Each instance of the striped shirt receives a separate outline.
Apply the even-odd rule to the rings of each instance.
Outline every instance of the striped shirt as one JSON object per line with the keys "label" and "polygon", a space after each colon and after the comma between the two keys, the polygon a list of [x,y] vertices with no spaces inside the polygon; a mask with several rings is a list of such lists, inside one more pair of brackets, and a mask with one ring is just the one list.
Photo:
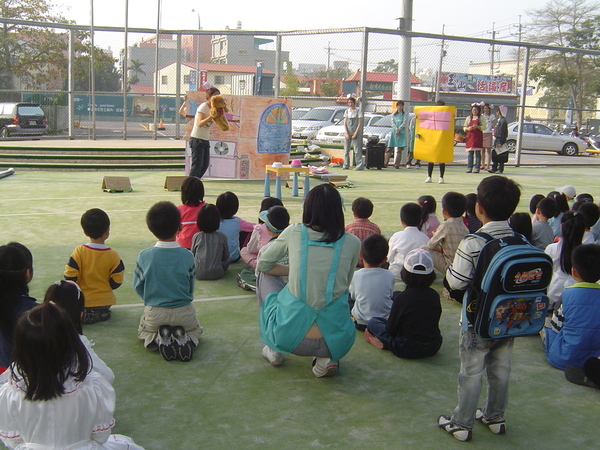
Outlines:
{"label": "striped shirt", "polygon": [[[472,280],[480,251],[486,242],[482,239],[478,237],[467,235],[459,244],[452,264],[448,269],[446,273],[447,282],[451,289],[456,290],[465,290]],[[488,233],[495,238],[500,238],[510,236],[514,234],[507,221],[490,221],[477,231]]]}

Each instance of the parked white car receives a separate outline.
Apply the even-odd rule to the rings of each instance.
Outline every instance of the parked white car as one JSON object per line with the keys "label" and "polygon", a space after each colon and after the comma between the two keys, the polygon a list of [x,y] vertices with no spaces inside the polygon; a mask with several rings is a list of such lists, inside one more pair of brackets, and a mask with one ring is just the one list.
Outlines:
{"label": "parked white car", "polygon": [[[342,118],[336,125],[329,126],[321,128],[316,135],[316,139],[319,143],[343,145],[345,140],[345,128]],[[366,127],[374,125],[384,116],[380,114],[368,113],[364,113],[364,126]]]}
{"label": "parked white car", "polygon": [[[544,151],[553,151],[560,155],[573,156],[586,151],[587,145],[581,138],[558,134],[546,125],[534,123],[523,123],[523,130],[521,147],[525,150]],[[506,143],[510,152],[516,151],[516,143],[518,132],[518,122],[514,122],[508,125],[508,139]]]}
{"label": "parked white car", "polygon": [[328,106],[324,107],[316,107],[307,112],[300,120],[292,120],[292,138],[297,139],[306,139],[311,140],[315,138],[318,131],[325,126],[329,126],[334,124],[343,118],[344,112],[349,107],[345,106]]}

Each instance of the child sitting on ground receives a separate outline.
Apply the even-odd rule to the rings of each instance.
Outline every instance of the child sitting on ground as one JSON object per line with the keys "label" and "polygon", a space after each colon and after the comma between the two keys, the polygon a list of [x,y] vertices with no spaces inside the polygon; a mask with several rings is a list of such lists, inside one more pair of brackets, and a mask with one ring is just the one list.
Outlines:
{"label": "child sitting on ground", "polygon": [[228,191],[217,196],[216,206],[221,216],[220,226],[218,230],[227,236],[231,262],[235,262],[240,259],[240,232],[251,233],[255,224],[243,220],[234,215],[238,212],[239,206],[239,198],[232,192]]}
{"label": "child sitting on ground", "polygon": [[433,234],[440,224],[440,222],[435,213],[436,213],[437,204],[435,198],[430,195],[425,195],[418,197],[417,202],[422,208],[422,213],[421,222],[418,228],[430,238],[434,235]]}
{"label": "child sitting on ground", "polygon": [[549,198],[543,198],[537,205],[535,209],[535,219],[532,226],[532,239],[531,243],[536,247],[543,250],[549,245],[554,242],[554,233],[551,226],[548,224],[548,220],[556,214],[556,204],[554,200]]}
{"label": "child sitting on ground", "polygon": [[397,279],[400,279],[400,275],[403,265],[405,256],[409,251],[427,244],[429,240],[426,234],[420,231],[418,227],[420,225],[422,216],[422,209],[417,203],[407,203],[401,207],[400,213],[400,217],[404,230],[395,233],[389,240],[389,250],[387,258],[390,264],[389,269]]}
{"label": "child sitting on ground", "polygon": [[[259,307],[261,306],[265,296],[272,292],[278,292],[282,290],[287,282],[287,276],[289,272],[289,256],[285,255],[282,259],[277,262],[269,272],[254,271],[256,280],[255,285]],[[267,211],[262,211],[259,215],[260,219],[265,223],[268,232],[271,238],[268,243],[261,248],[258,255],[257,262],[259,261],[261,256],[266,250],[289,225],[290,219],[288,211],[282,206],[275,205]]]}
{"label": "child sitting on ground", "polygon": [[361,256],[364,261],[364,268],[359,270],[355,273],[349,288],[349,302],[355,326],[358,330],[364,331],[369,320],[374,317],[384,317],[389,314],[392,304],[392,298],[395,280],[394,275],[380,266],[386,262],[389,248],[387,240],[380,234],[372,234],[362,241],[361,248]]}
{"label": "child sitting on ground", "polygon": [[199,324],[193,304],[194,288],[194,256],[190,251],[179,246],[175,239],[181,221],[179,211],[173,203],[166,201],[161,201],[152,206],[146,215],[146,222],[149,229],[159,240],[153,247],[144,250],[139,254],[133,276],[133,286],[138,295],[142,298],[145,306],[138,329],[138,338],[144,341],[144,346],[149,350],[158,350],[165,360],[174,360],[189,361],[203,331]]}
{"label": "child sitting on ground", "polygon": [[205,204],[204,200],[205,191],[203,183],[198,177],[190,176],[183,181],[181,188],[181,198],[182,204],[178,206],[181,216],[181,228],[177,234],[177,241],[181,247],[191,249],[193,236],[200,231],[197,226],[197,218],[200,208]]}
{"label": "child sitting on ground", "polygon": [[[271,237],[267,230],[267,227],[260,217],[259,214],[259,223],[253,227],[252,233],[247,245],[240,250],[240,254],[241,258],[254,273],[256,266],[256,261],[260,248],[265,245],[271,238]],[[280,199],[273,197],[267,197],[262,200],[259,213],[264,211],[268,211],[272,206],[284,206]]]}
{"label": "child sitting on ground", "polygon": [[509,225],[515,232],[520,234],[525,237],[527,241],[531,243],[532,239],[532,219],[529,213],[519,212],[513,214],[509,219]]}
{"label": "child sitting on ground", "polygon": [[468,229],[470,233],[474,233],[481,228],[482,224],[475,212],[475,207],[477,200],[477,193],[470,193],[465,196],[466,198],[466,209],[464,218],[464,222]]}
{"label": "child sitting on ground", "polygon": [[439,294],[430,287],[436,277],[434,270],[433,260],[430,253],[424,249],[418,248],[409,252],[406,256],[402,270],[401,276],[406,285],[406,290],[394,292],[393,302],[388,319],[383,316],[375,317],[368,321],[365,338],[369,343],[380,349],[391,350],[394,355],[401,358],[423,358],[435,355],[442,346],[442,336],[439,329],[439,320],[442,313]]}
{"label": "child sitting on ground", "polygon": [[36,306],[36,299],[29,296],[29,289],[28,285],[33,276],[33,258],[31,253],[23,244],[12,242],[8,244],[0,246],[0,374],[8,368],[13,347],[14,328],[17,321],[23,313]]}
{"label": "child sitting on ground", "polygon": [[[345,231],[354,235],[362,241],[367,237],[373,234],[381,234],[380,228],[374,223],[369,220],[373,212],[373,204],[368,198],[360,197],[354,200],[352,204],[352,211],[355,220],[345,226]],[[359,257],[358,267],[363,267],[363,259]]]}
{"label": "child sitting on ground", "polygon": [[553,263],[553,276],[548,291],[549,303],[549,310],[555,310],[560,306],[564,289],[569,286],[575,284],[575,281],[571,274],[572,264],[572,252],[577,246],[581,245],[585,227],[584,220],[582,214],[569,211],[561,215],[561,227],[562,237],[559,242],[551,244],[546,247],[545,252],[552,257]]}
{"label": "child sitting on ground", "polygon": [[120,449],[141,450],[130,438],[120,435],[111,435],[111,430],[114,425],[115,391],[107,379],[94,370],[87,351],[66,313],[53,303],[49,302],[37,306],[22,315],[15,327],[13,358],[8,381],[0,387],[0,438],[7,448],[38,449],[74,449],[91,448],[113,450]]}
{"label": "child sitting on ground", "polygon": [[113,384],[114,380],[114,373],[96,353],[92,348],[92,343],[83,335],[81,322],[83,317],[85,300],[82,292],[77,284],[68,280],[63,280],[53,283],[45,292],[44,303],[51,302],[60,307],[69,317],[91,358],[92,364],[92,369],[101,374],[109,383]]}
{"label": "child sitting on ground", "polygon": [[590,244],[595,243],[595,238],[593,233],[591,230],[593,226],[597,223],[600,218],[600,208],[595,204],[591,202],[583,202],[577,211],[582,214],[584,219],[585,229],[582,241],[583,244]]}
{"label": "child sitting on ground", "polygon": [[597,282],[600,278],[600,246],[595,244],[583,244],[574,249],[572,255],[572,265],[571,274],[577,283],[563,290],[562,297],[562,304],[554,313],[549,328],[545,328],[545,338],[546,355],[549,363],[559,369],[564,370],[566,366],[573,366],[583,368],[587,359],[600,355],[600,286]]}
{"label": "child sitting on ground", "polygon": [[195,277],[199,280],[216,280],[223,277],[230,263],[229,246],[228,248],[227,236],[218,231],[220,223],[220,215],[216,206],[211,204],[204,204],[198,213],[197,224],[198,228],[202,230],[194,235],[191,250],[194,255],[195,265]]}
{"label": "child sitting on ground", "polygon": [[466,196],[457,192],[448,192],[442,198],[442,214],[445,220],[437,229],[429,241],[423,248],[429,250],[433,259],[435,269],[444,274],[453,261],[456,250],[460,241],[470,232],[465,225],[462,216],[464,214],[466,206]]}
{"label": "child sitting on ground", "polygon": [[68,263],[65,267],[64,278],[76,282],[84,294],[86,302],[83,320],[84,325],[108,320],[111,316],[110,307],[116,303],[116,298],[113,291],[122,285],[124,272],[124,265],[117,252],[105,244],[110,234],[110,219],[106,212],[97,208],[86,211],[81,218],[81,225],[86,236],[90,237],[90,243],[78,246],[73,252]]}

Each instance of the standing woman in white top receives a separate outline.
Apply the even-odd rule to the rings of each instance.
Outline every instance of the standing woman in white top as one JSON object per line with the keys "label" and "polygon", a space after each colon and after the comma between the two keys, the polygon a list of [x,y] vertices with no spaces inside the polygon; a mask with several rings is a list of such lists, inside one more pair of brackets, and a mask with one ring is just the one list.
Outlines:
{"label": "standing woman in white top", "polygon": [[481,170],[489,170],[492,162],[491,154],[493,145],[493,141],[492,130],[494,129],[496,122],[496,116],[491,112],[490,105],[486,102],[483,106],[483,115],[485,126],[482,130],[483,134],[483,148],[481,160]]}
{"label": "standing woman in white top", "polygon": [[210,127],[212,123],[212,119],[210,116],[210,109],[209,102],[210,98],[216,95],[220,95],[220,91],[217,88],[211,87],[206,92],[206,102],[202,103],[197,109],[194,121],[194,125],[192,130],[190,139],[191,155],[191,166],[189,176],[194,176],[198,178],[202,177],[208,169],[210,162]]}
{"label": "standing woman in white top", "polygon": [[343,169],[348,169],[350,165],[350,151],[352,146],[354,151],[356,163],[355,170],[363,170],[364,168],[362,152],[362,116],[359,109],[356,106],[356,98],[352,97],[348,97],[348,104],[349,108],[344,113],[345,140],[344,147],[344,158]]}

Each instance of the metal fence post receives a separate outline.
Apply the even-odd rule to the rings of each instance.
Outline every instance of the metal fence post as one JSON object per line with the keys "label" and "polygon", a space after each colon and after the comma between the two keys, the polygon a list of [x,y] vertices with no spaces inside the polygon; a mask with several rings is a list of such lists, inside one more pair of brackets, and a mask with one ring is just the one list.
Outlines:
{"label": "metal fence post", "polygon": [[274,91],[274,95],[277,99],[280,94],[281,67],[282,62],[281,58],[282,40],[280,33],[276,37],[276,46],[275,63],[276,67],[275,68]]}
{"label": "metal fence post", "polygon": [[523,83],[521,89],[520,101],[519,108],[520,109],[519,120],[516,148],[516,155],[515,166],[518,167],[520,166],[521,156],[521,145],[523,133],[524,114],[525,112],[526,96],[528,76],[528,71],[530,59],[530,47],[526,47],[525,51],[525,55],[523,69],[523,78],[522,76]]}
{"label": "metal fence post", "polygon": [[127,138],[127,101],[128,79],[128,0],[125,0],[125,15],[124,38],[124,48],[122,70],[123,71],[122,76],[123,102],[123,139],[126,140]]}
{"label": "metal fence post", "polygon": [[68,90],[67,94],[68,104],[68,125],[69,139],[74,139],[75,130],[74,129],[74,60],[74,30],[69,28],[68,33],[68,70]]}
{"label": "metal fence post", "polygon": [[[180,131],[180,123],[181,123],[179,111],[181,105],[179,101],[181,97],[181,50],[182,48],[181,43],[182,39],[181,33],[177,33],[176,38],[177,43],[176,46],[177,50],[176,67],[176,91],[175,106],[176,110],[175,114],[176,122],[176,126],[175,135],[176,139],[180,139],[181,136]],[[196,35],[198,42],[200,37],[201,36]],[[199,69],[199,63],[198,66]]]}

